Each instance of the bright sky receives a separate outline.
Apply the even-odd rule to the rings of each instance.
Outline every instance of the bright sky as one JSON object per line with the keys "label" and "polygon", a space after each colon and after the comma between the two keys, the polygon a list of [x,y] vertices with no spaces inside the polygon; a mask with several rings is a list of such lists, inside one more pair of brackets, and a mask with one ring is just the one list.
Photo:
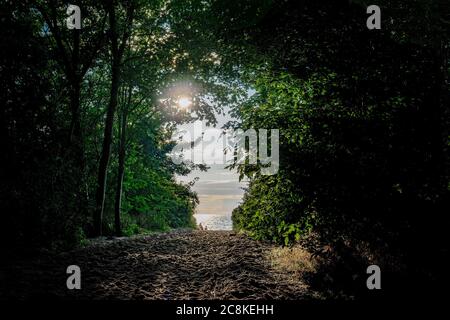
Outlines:
{"label": "bright sky", "polygon": [[[245,182],[239,182],[239,175],[233,170],[226,169],[224,164],[207,165],[211,168],[206,172],[202,172],[198,170],[193,171],[188,176],[182,177],[178,179],[185,182],[193,180],[197,176],[199,179],[192,189],[197,192],[199,197],[200,203],[197,209],[197,214],[217,214],[230,215],[232,211],[239,203],[244,193],[242,189],[246,185]],[[222,128],[220,127],[232,118],[227,115],[217,115],[218,124],[215,128]],[[181,125],[177,128],[180,130],[193,130],[194,123]],[[216,142],[216,150],[223,150],[222,140]],[[203,130],[209,128],[203,123]]]}

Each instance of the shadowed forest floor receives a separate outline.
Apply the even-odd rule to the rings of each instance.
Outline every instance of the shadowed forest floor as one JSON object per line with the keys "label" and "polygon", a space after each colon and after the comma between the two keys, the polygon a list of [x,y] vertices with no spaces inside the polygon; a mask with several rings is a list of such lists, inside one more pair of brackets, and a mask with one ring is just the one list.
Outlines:
{"label": "shadowed forest floor", "polygon": [[[231,299],[313,299],[319,297],[302,282],[300,274],[275,268],[269,257],[275,246],[252,240],[246,236],[228,231],[174,231],[154,235],[94,241],[87,247],[58,255],[44,254],[30,262],[17,262],[8,270],[4,270],[3,279],[5,292],[0,292],[3,297],[30,298],[60,297],[67,299]],[[81,268],[81,290],[67,290],[66,285],[66,267],[73,264]]]}

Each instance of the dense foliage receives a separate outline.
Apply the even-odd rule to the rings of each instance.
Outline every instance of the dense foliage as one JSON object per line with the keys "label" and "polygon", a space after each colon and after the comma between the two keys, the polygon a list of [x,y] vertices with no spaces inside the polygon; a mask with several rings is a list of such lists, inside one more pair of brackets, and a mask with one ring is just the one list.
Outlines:
{"label": "dense foliage", "polygon": [[[74,246],[89,236],[121,234],[129,235],[145,231],[194,226],[193,213],[198,200],[190,184],[177,183],[176,175],[185,175],[195,168],[205,168],[191,164],[175,165],[168,156],[175,144],[171,139],[177,124],[205,118],[213,124],[215,120],[213,110],[220,110],[217,101],[227,101],[231,96],[214,71],[214,60],[208,59],[213,49],[207,32],[192,32],[189,15],[200,17],[204,14],[201,6],[192,6],[182,1],[72,1],[81,8],[82,26],[80,30],[70,30],[65,26],[67,4],[59,1],[1,1],[0,99],[1,111],[1,191],[2,224],[7,227],[2,234],[7,243],[23,247],[57,246]],[[178,108],[175,101],[182,95],[187,95],[192,101],[192,114]],[[192,46],[193,41],[204,46]]]}
{"label": "dense foliage", "polygon": [[[280,172],[275,176],[264,176],[259,173],[259,166],[238,166],[240,172],[251,180],[243,202],[233,213],[234,225],[258,239],[267,239],[287,245],[305,238],[318,254],[329,254],[332,247],[336,259],[344,264],[351,277],[355,272],[354,259],[363,261],[363,266],[374,261],[394,270],[404,263],[412,268],[439,269],[445,254],[449,188],[449,114],[448,57],[449,35],[446,20],[450,9],[444,2],[385,4],[382,30],[369,31],[364,25],[364,6],[343,1],[288,1],[281,4],[274,4],[269,13],[255,25],[244,30],[257,55],[264,57],[265,64],[250,67],[244,76],[256,91],[251,100],[234,111],[242,121],[237,126],[241,128],[280,128]],[[420,31],[410,21],[406,13],[417,15]],[[429,14],[426,19],[421,16],[422,5]]]}

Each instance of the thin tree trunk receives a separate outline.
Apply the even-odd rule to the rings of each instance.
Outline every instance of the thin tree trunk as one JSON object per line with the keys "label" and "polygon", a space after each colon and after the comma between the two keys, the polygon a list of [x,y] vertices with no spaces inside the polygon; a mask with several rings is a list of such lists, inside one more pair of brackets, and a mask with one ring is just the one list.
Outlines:
{"label": "thin tree trunk", "polygon": [[81,84],[81,78],[84,76],[79,74],[80,52],[80,30],[76,29],[72,31],[73,33],[72,65],[67,68],[72,71],[68,75],[71,86],[71,123],[69,133],[69,145],[76,145],[76,149],[81,145],[82,141],[81,123],[80,108]]}
{"label": "thin tree trunk", "polygon": [[111,82],[110,99],[106,115],[102,151],[99,166],[96,197],[96,208],[94,214],[94,236],[102,236],[102,223],[104,210],[107,179],[107,172],[111,151],[111,147],[113,136],[113,132],[114,118],[118,102],[118,94],[120,82],[122,59],[125,45],[130,35],[133,18],[134,9],[133,2],[129,2],[127,10],[127,23],[126,30],[123,32],[120,46],[117,31],[117,25],[115,7],[115,1],[109,1],[107,5],[107,9],[109,17],[111,48],[112,55]]}
{"label": "thin tree trunk", "polygon": [[[117,183],[115,199],[115,232],[117,236],[121,236],[121,217],[120,219],[122,197],[123,187],[123,180],[125,168],[125,164],[126,148],[125,150],[126,138],[127,116],[127,105],[122,112],[119,134],[120,134],[118,168]],[[131,93],[129,93],[128,100],[129,101],[131,97]]]}
{"label": "thin tree trunk", "polygon": [[80,82],[74,80],[70,82],[71,88],[71,95],[70,99],[71,111],[71,122],[69,132],[69,145],[71,146],[80,142],[81,136],[81,124],[80,107],[80,103],[81,87]]}
{"label": "thin tree trunk", "polygon": [[107,171],[110,157],[111,149],[113,127],[114,117],[117,105],[117,96],[119,76],[119,68],[113,66],[113,71],[110,102],[108,108],[107,115],[105,121],[105,128],[102,149],[101,157],[99,165],[98,180],[98,185],[96,195],[96,212],[94,218],[94,229],[95,235],[99,236],[102,235],[102,222],[104,207],[106,187],[107,177]]}
{"label": "thin tree trunk", "polygon": [[101,156],[99,166],[96,197],[96,209],[94,215],[94,233],[97,237],[102,235],[102,224],[105,200],[105,196],[107,179],[107,170],[110,157],[112,140],[114,117],[116,111],[120,76],[120,59],[119,54],[116,22],[114,2],[111,2],[109,9],[110,30],[112,59],[112,73],[110,94],[110,98],[105,121],[105,125]]}

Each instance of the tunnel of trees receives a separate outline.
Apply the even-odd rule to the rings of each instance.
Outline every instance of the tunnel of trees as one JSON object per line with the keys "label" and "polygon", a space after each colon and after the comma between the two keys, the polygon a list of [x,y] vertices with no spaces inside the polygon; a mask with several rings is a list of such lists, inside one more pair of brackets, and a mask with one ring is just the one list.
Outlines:
{"label": "tunnel of trees", "polygon": [[[250,181],[242,202],[233,212],[233,225],[254,238],[287,245],[301,241],[324,260],[324,268],[351,278],[353,269],[374,261],[394,271],[403,270],[427,275],[424,279],[437,281],[446,267],[449,182],[449,82],[450,6],[446,0],[377,1],[382,10],[382,30],[367,30],[367,1],[173,0],[149,0],[69,1],[81,8],[82,28],[70,30],[65,27],[67,1],[0,1],[0,114],[2,246],[13,248],[73,248],[92,236],[131,235],[147,231],[196,226],[192,215],[199,200],[190,185],[177,182],[174,175],[185,175],[192,170],[206,170],[205,165],[175,164],[168,155],[176,143],[170,139],[177,125],[203,118],[214,125],[214,115],[228,106],[238,121],[227,123],[231,128],[275,128],[280,130],[280,170],[276,175],[262,176],[259,165],[229,165]],[[192,114],[174,107],[175,102],[183,94],[192,95]]]}

